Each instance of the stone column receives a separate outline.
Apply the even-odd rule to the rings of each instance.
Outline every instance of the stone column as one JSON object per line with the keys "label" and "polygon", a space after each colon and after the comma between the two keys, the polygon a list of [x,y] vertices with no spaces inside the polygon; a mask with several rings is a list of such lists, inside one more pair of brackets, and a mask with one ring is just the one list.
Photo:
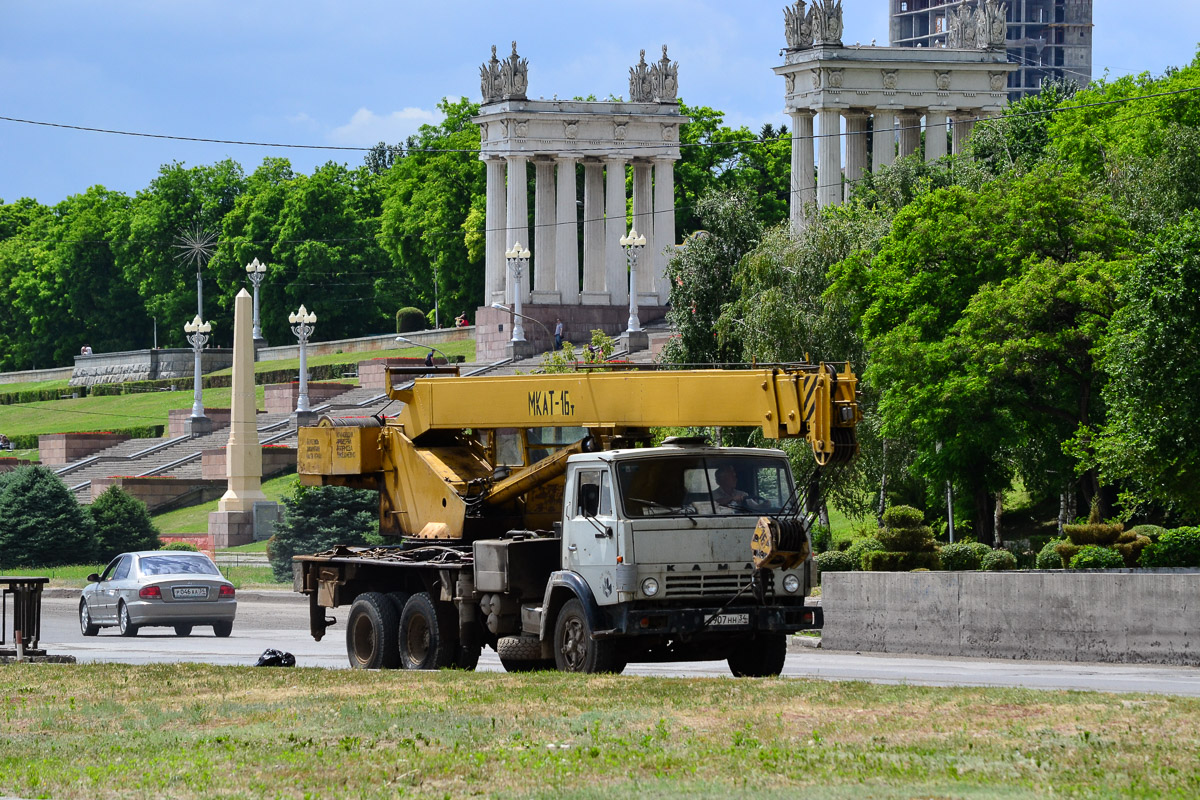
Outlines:
{"label": "stone column", "polygon": [[926,114],[925,160],[930,163],[947,154],[948,115],[943,111],[928,110]]}
{"label": "stone column", "polygon": [[605,159],[606,172],[605,191],[605,251],[604,255],[606,284],[612,305],[625,305],[629,300],[628,283],[628,271],[625,252],[619,241],[627,232],[627,212],[625,188],[627,158],[620,156],[610,156]]}
{"label": "stone column", "polygon": [[503,158],[491,157],[486,160],[487,177],[486,192],[485,240],[485,288],[484,301],[485,305],[495,302],[505,302],[506,272],[506,262],[504,257],[507,247],[505,243],[507,222],[505,181],[506,177],[506,163]]}
{"label": "stone column", "polygon": [[878,172],[882,167],[894,164],[896,143],[895,136],[895,112],[890,109],[877,109],[874,114],[873,149],[873,156],[872,171]]}
{"label": "stone column", "polygon": [[267,500],[261,489],[262,453],[256,426],[256,404],[254,382],[254,360],[252,331],[252,296],[243,288],[235,299],[234,335],[230,433],[226,450],[226,473],[229,487],[218,503],[218,511],[253,512],[253,502]]}
{"label": "stone column", "polygon": [[822,108],[817,112],[820,139],[819,150],[819,166],[817,176],[817,197],[819,206],[824,207],[829,205],[840,204],[843,192],[842,184],[840,128],[841,116],[839,109]]}
{"label": "stone column", "polygon": [[587,159],[584,163],[584,244],[583,287],[581,302],[585,304],[608,305],[611,300],[606,288],[604,251],[604,239],[605,235],[603,197],[603,163]]}
{"label": "stone column", "polygon": [[807,109],[796,109],[789,111],[792,124],[791,171],[789,206],[791,223],[794,232],[798,232],[803,225],[805,208],[816,201],[816,187],[813,130],[813,113]]}
{"label": "stone column", "polygon": [[[507,206],[507,225],[505,250],[511,248],[514,243],[519,242],[525,247],[531,247],[528,222],[527,158],[523,156],[508,156]],[[514,303],[519,290],[522,302],[529,302],[529,280],[528,269],[522,274],[519,287],[513,287],[514,276],[506,271],[506,302]]]}
{"label": "stone column", "polygon": [[531,300],[535,303],[559,304],[560,296],[556,284],[556,211],[554,161],[547,157],[539,157],[535,162],[535,222],[533,256],[534,290]]}
{"label": "stone column", "polygon": [[578,304],[580,299],[578,221],[576,177],[576,160],[568,157],[559,157],[557,169],[557,198],[556,253],[556,287],[560,295],[560,302],[564,304]]}
{"label": "stone column", "polygon": [[647,238],[647,244],[643,252],[643,257],[639,262],[637,276],[637,293],[648,294],[655,292],[653,271],[649,256],[655,252],[653,205],[652,188],[652,163],[647,160],[635,160],[633,166],[633,216],[631,227]]}
{"label": "stone column", "polygon": [[904,157],[915,154],[920,150],[921,118],[919,113],[906,110],[899,115],[900,135],[900,156]]}
{"label": "stone column", "polygon": [[966,143],[972,131],[974,123],[974,118],[970,113],[953,116],[953,155],[962,155],[965,150]]}
{"label": "stone column", "polygon": [[675,220],[673,180],[673,170],[674,160],[670,158],[657,158],[654,163],[654,221],[655,243],[654,250],[647,253],[654,286],[658,295],[659,304],[665,304],[669,298],[670,291],[666,276],[666,267],[675,242]]}
{"label": "stone column", "polygon": [[854,188],[862,178],[868,167],[867,133],[868,125],[868,114],[857,110],[846,114],[846,166],[845,170],[846,182],[844,188],[844,200],[848,202]]}

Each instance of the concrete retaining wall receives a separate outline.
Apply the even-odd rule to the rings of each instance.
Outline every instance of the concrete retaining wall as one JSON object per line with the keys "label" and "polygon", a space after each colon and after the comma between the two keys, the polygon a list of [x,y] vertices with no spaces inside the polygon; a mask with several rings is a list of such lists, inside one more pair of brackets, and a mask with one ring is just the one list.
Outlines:
{"label": "concrete retaining wall", "polygon": [[[297,448],[279,445],[267,445],[262,447],[262,468],[264,480],[283,474],[295,472],[297,464]],[[226,447],[203,450],[201,458],[202,469],[201,478],[212,480],[226,480]]]}
{"label": "concrete retaining wall", "polygon": [[[187,426],[191,418],[192,408],[181,409],[173,409],[168,411],[168,430],[167,435],[172,438],[187,434]],[[229,427],[231,423],[231,410],[227,408],[205,408],[205,414],[212,422],[212,430],[216,431]]]}
{"label": "concrete retaining wall", "polygon": [[[591,341],[591,330],[600,329],[613,338],[626,329],[629,315],[627,306],[553,305],[523,304],[522,314],[543,324],[526,319],[522,320],[525,337],[539,352],[553,349],[552,335],[557,317],[564,322],[564,339],[572,343],[577,351]],[[494,361],[505,357],[505,346],[512,336],[512,316],[509,311],[484,306],[477,309],[475,330],[476,362]],[[639,321],[644,325],[664,317],[667,308],[659,306],[642,306],[639,310]]]}
{"label": "concrete retaining wall", "polygon": [[54,368],[0,373],[0,384],[31,383],[59,380],[68,380],[72,375],[74,367],[60,367]]}
{"label": "concrete retaining wall", "polygon": [[833,572],[822,575],[823,647],[838,650],[1054,660],[1200,665],[1200,570],[1149,570],[895,573]]}
{"label": "concrete retaining wall", "polygon": [[113,476],[93,479],[91,486],[91,501],[95,499],[112,485],[117,485],[131,495],[143,501],[151,513],[161,508],[170,506],[186,495],[189,495],[190,504],[206,502],[221,498],[227,487],[227,480],[182,479],[170,477],[137,477]]}
{"label": "concrete retaining wall", "polygon": [[[267,414],[290,413],[295,410],[299,393],[299,382],[279,384],[269,384],[264,387],[264,404]],[[310,407],[320,405],[357,387],[352,384],[348,384],[329,382],[309,382],[307,388]]]}
{"label": "concrete retaining wall", "polygon": [[124,434],[91,432],[93,433],[66,433],[42,435],[38,437],[39,455],[43,464],[57,466],[72,463],[131,438]]}
{"label": "concrete retaining wall", "polygon": [[[71,386],[193,377],[195,361],[194,352],[191,348],[173,348],[130,351],[75,356],[75,366],[69,382]],[[232,367],[232,350],[225,348],[210,348],[203,351],[201,357],[201,370],[205,374]]]}
{"label": "concrete retaining wall", "polygon": [[[353,353],[409,347],[395,341],[396,334],[379,334],[371,336],[323,342],[309,342],[306,348],[308,356],[342,353]],[[404,336],[420,344],[430,344],[435,345],[473,338],[474,326],[459,328],[451,328],[405,333]],[[297,343],[275,347],[264,347],[257,350],[256,357],[258,361],[299,358],[299,348]]]}

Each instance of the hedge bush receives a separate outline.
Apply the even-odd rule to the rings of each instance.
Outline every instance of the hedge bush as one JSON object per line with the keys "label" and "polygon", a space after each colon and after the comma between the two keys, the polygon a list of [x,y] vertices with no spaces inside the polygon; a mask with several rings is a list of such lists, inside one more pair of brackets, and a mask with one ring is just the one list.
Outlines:
{"label": "hedge bush", "polygon": [[1160,526],[1149,524],[1143,524],[1131,528],[1129,532],[1138,535],[1145,536],[1152,541],[1157,541],[1160,536],[1168,530]]}
{"label": "hedge bush", "polygon": [[307,487],[297,483],[289,496],[283,498],[284,514],[268,544],[267,553],[276,580],[282,582],[292,580],[292,559],[294,555],[320,552],[338,544],[350,545],[381,544],[383,540],[378,531],[379,495],[376,491],[334,486]]}
{"label": "hedge bush", "polygon": [[863,570],[872,571],[911,571],[916,569],[933,570],[938,569],[940,564],[937,552],[927,551],[866,551],[862,557]]}
{"label": "hedge bush", "polygon": [[1085,545],[1080,550],[1069,562],[1069,569],[1106,569],[1121,568],[1125,566],[1124,561],[1119,553],[1111,548],[1098,545]]}
{"label": "hedge bush", "polygon": [[14,389],[0,393],[0,405],[18,404],[59,400],[65,395],[78,394],[80,398],[88,396],[88,386],[79,386],[77,387],[67,387],[56,389]]}
{"label": "hedge bush", "polygon": [[154,550],[160,548],[159,532],[152,520],[145,503],[129,494],[117,485],[112,485],[95,499],[87,509],[93,521],[97,542],[97,560],[107,562],[119,553],[140,550]]}
{"label": "hedge bush", "polygon": [[[106,431],[107,433],[122,434],[131,438],[161,438],[165,430],[165,425],[151,425],[149,426],[140,426]],[[9,437],[15,449],[35,449],[39,447],[39,438],[41,434],[19,434]]]}
{"label": "hedge bush", "polygon": [[1185,527],[1165,531],[1158,537],[1158,541],[1151,543],[1143,549],[1139,561],[1141,567],[1200,567],[1200,527]]}
{"label": "hedge bush", "polygon": [[1151,538],[1131,531],[1123,531],[1119,536],[1117,541],[1112,547],[1122,558],[1124,566],[1131,568],[1137,566],[1141,552],[1147,546],[1151,544]]}
{"label": "hedge bush", "polygon": [[814,553],[822,553],[827,551],[831,548],[832,540],[832,533],[829,527],[821,525],[814,525],[810,533],[810,537],[812,548]]}
{"label": "hedge bush", "polygon": [[172,542],[162,547],[163,550],[172,551],[180,551],[199,552],[199,548],[191,543],[183,542]]}
{"label": "hedge bush", "polygon": [[417,308],[411,306],[400,308],[396,314],[396,332],[401,334],[411,332],[425,330],[427,325],[427,321],[424,312]]}
{"label": "hedge bush", "polygon": [[857,567],[854,561],[847,552],[833,550],[820,553],[815,556],[815,560],[819,576],[825,572],[843,572],[854,571]]}
{"label": "hedge bush", "polygon": [[79,504],[60,478],[47,468],[39,466],[24,466],[0,475],[0,568],[25,567],[44,567],[91,562],[95,557],[96,541],[92,520]]}
{"label": "hedge bush", "polygon": [[924,516],[923,512],[913,507],[905,505],[897,505],[888,507],[884,512],[881,519],[884,528],[911,528],[922,526],[924,522]]}
{"label": "hedge bush", "polygon": [[942,546],[939,550],[940,558],[943,570],[960,571],[979,570],[981,563],[981,554],[968,543],[953,543]]}
{"label": "hedge bush", "polygon": [[1012,553],[1007,550],[999,549],[990,550],[981,559],[980,569],[984,571],[1002,571],[1015,569],[1017,565],[1016,557]]}
{"label": "hedge bush", "polygon": [[875,537],[870,536],[857,539],[851,543],[845,552],[852,560],[854,570],[859,570],[864,569],[863,562],[864,554],[868,552],[881,551],[885,549],[881,543]]}
{"label": "hedge bush", "polygon": [[1043,546],[1037,555],[1035,564],[1037,569],[1062,569],[1066,568],[1066,564],[1061,556],[1056,549],[1058,545],[1066,543],[1066,539],[1051,539]]}

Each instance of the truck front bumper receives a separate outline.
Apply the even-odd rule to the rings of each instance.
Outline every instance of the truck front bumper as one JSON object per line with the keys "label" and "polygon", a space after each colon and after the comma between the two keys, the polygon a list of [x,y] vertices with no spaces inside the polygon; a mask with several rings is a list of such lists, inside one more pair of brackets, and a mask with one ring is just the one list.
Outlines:
{"label": "truck front bumper", "polygon": [[670,637],[765,632],[789,634],[805,630],[820,629],[823,625],[822,607],[797,605],[781,606],[738,605],[727,608],[658,608],[623,605],[602,609],[609,617],[611,628],[594,632],[595,638],[639,636],[666,636]]}

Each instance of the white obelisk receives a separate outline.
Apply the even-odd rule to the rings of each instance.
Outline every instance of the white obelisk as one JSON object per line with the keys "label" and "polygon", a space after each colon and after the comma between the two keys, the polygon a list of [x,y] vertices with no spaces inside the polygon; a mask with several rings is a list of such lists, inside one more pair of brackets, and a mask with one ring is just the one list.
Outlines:
{"label": "white obelisk", "polygon": [[254,375],[254,345],[252,327],[253,303],[252,296],[243,288],[235,298],[235,307],[230,435],[226,449],[226,473],[229,486],[219,502],[218,509],[222,512],[254,512],[254,502],[263,502],[267,500],[261,489],[262,469],[262,451],[256,427],[256,405]]}

